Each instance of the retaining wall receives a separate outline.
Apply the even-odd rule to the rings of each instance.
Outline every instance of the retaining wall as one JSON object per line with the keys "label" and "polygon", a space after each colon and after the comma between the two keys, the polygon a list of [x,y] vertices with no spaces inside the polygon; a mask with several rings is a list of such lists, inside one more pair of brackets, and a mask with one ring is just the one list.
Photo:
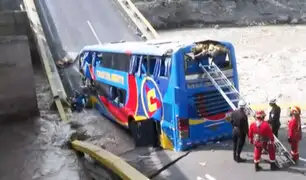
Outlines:
{"label": "retaining wall", "polygon": [[[35,88],[34,76],[32,64],[32,56],[35,57],[36,52],[31,33],[29,24],[25,12],[21,11],[2,11],[0,14],[0,54],[1,52],[0,65],[0,121],[10,120],[24,119],[38,114],[37,102]],[[37,58],[33,58],[33,59],[37,60]]]}

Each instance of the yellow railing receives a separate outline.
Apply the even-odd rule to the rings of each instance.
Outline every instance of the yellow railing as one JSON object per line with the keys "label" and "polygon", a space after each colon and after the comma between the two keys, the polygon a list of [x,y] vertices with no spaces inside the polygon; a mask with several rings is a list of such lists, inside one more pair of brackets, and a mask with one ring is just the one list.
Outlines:
{"label": "yellow railing", "polygon": [[91,157],[104,165],[117,175],[124,180],[148,180],[150,179],[138,171],[126,162],[119,157],[99,147],[89,143],[81,141],[75,140],[71,142],[72,148],[77,151],[80,152],[87,154]]}

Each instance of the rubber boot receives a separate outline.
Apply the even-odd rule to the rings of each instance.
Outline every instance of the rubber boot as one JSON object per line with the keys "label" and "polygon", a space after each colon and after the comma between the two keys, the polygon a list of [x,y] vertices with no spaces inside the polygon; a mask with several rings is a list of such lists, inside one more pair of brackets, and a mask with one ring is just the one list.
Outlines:
{"label": "rubber boot", "polygon": [[255,171],[257,172],[262,170],[262,168],[263,167],[259,166],[259,163],[255,163]]}
{"label": "rubber boot", "polygon": [[241,158],[241,156],[239,155],[237,155],[237,161],[238,163],[245,162],[246,162],[246,159]]}
{"label": "rubber boot", "polygon": [[236,163],[237,161],[237,156],[235,152],[233,155],[233,158]]}
{"label": "rubber boot", "polygon": [[279,168],[276,164],[275,162],[274,162],[270,164],[270,168],[272,172],[273,171],[279,170]]}

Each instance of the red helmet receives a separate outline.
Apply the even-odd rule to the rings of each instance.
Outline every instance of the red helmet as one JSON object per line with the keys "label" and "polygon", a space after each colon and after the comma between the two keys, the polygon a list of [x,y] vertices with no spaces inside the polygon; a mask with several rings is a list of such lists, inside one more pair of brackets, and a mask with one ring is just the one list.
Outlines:
{"label": "red helmet", "polygon": [[255,114],[256,118],[263,119],[264,119],[266,115],[264,110],[258,110],[258,112],[257,110]]}
{"label": "red helmet", "polygon": [[290,107],[290,114],[300,115],[301,114],[301,110],[300,107],[296,106],[292,106],[294,107]]}

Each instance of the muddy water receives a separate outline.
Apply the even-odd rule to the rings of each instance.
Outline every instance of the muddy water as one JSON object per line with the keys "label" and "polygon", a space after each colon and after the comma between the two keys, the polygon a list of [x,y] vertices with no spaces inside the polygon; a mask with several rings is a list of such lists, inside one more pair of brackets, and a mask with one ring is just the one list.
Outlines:
{"label": "muddy water", "polygon": [[73,151],[67,148],[67,141],[70,137],[72,133],[76,132],[85,136],[85,140],[104,148],[118,155],[134,148],[133,142],[128,132],[109,120],[105,119],[94,110],[88,109],[80,113],[73,114],[73,123],[66,124],[61,122],[59,116],[51,107],[52,98],[51,91],[46,78],[40,68],[36,68],[35,73],[36,89],[40,112],[40,117],[27,120],[12,120],[12,122],[0,125],[0,141],[1,145],[0,152],[0,180],[28,180],[32,179],[37,180],[85,180],[89,179],[85,169]]}
{"label": "muddy water", "polygon": [[35,74],[36,88],[39,105],[41,116],[33,119],[18,121],[17,123],[13,118],[11,123],[7,123],[0,126],[0,141],[1,145],[0,152],[0,180],[19,180],[42,179],[46,180],[50,179],[62,180],[71,179],[76,180],[80,179],[85,180],[87,179],[86,175],[74,152],[62,146],[66,141],[71,131],[69,125],[62,125],[59,120],[59,116],[55,112],[50,109],[51,95],[50,88],[45,77],[40,70],[35,70]]}

